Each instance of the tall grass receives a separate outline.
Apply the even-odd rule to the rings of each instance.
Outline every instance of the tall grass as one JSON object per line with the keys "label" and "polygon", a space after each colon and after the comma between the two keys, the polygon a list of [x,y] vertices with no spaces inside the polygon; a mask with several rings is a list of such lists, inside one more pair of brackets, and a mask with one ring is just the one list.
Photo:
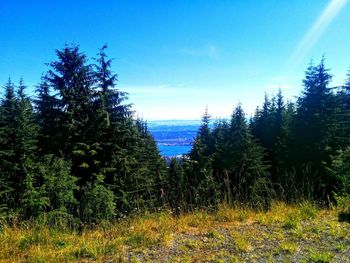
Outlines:
{"label": "tall grass", "polygon": [[[9,262],[19,261],[32,262],[59,262],[92,260],[101,261],[106,261],[110,259],[125,261],[130,260],[130,251],[140,251],[152,247],[172,248],[175,244],[177,236],[182,234],[189,235],[202,235],[208,238],[220,240],[222,235],[215,230],[219,227],[224,226],[232,229],[231,234],[235,246],[240,253],[250,251],[251,247],[248,239],[233,228],[242,224],[250,224],[255,223],[268,226],[280,226],[286,230],[297,231],[302,221],[309,220],[315,220],[323,210],[318,209],[313,203],[308,202],[292,205],[288,205],[282,202],[273,202],[268,211],[257,211],[249,207],[231,206],[227,204],[220,204],[216,211],[209,212],[203,209],[185,213],[175,216],[169,210],[153,213],[144,213],[131,216],[115,222],[105,221],[97,225],[85,226],[80,231],[64,224],[53,224],[49,216],[44,216],[34,221],[28,221],[12,224],[2,223],[0,230],[0,261]],[[298,250],[294,244],[282,243],[280,249],[284,251]]]}

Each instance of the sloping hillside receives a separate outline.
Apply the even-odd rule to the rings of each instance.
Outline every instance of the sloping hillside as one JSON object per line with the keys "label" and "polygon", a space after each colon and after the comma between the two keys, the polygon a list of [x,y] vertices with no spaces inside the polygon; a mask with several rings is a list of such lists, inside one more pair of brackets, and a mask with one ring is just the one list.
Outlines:
{"label": "sloping hillside", "polygon": [[3,226],[0,236],[0,261],[5,262],[66,262],[70,261],[97,262],[349,262],[350,256],[350,226],[348,222],[338,222],[339,209],[319,210],[309,203],[304,203],[298,206],[290,206],[281,203],[273,205],[271,211],[257,213],[249,210],[233,209],[222,205],[217,212],[210,213],[199,211],[189,213],[176,217],[167,212],[137,215],[132,218],[122,219],[116,224],[103,223],[93,229],[83,229],[81,233],[75,232],[58,230],[52,227],[48,228],[37,224],[12,227]]}

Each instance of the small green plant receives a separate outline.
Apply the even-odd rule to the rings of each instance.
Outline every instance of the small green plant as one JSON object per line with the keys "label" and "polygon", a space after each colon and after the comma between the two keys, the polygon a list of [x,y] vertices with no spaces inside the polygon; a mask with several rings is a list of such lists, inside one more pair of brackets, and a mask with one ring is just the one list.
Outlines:
{"label": "small green plant", "polygon": [[238,216],[238,220],[241,222],[245,222],[243,221],[247,220],[248,216],[248,214],[247,210],[241,209],[240,210]]}
{"label": "small green plant", "polygon": [[133,234],[128,238],[126,239],[125,244],[133,247],[137,247],[141,246],[146,245],[149,243],[147,237],[141,234]]}
{"label": "small green plant", "polygon": [[283,225],[283,229],[284,228],[288,230],[293,230],[298,229],[300,222],[299,218],[297,216],[293,215],[288,215],[288,216]]}
{"label": "small green plant", "polygon": [[309,261],[313,262],[314,263],[328,263],[332,261],[332,259],[334,256],[332,253],[328,252],[311,251],[310,255],[309,256]]}
{"label": "small green plant", "polygon": [[300,206],[300,212],[301,218],[305,220],[310,219],[314,219],[317,215],[317,210],[315,206],[310,202],[303,202]]}
{"label": "small green plant", "polygon": [[18,246],[21,250],[25,250],[29,248],[34,242],[34,241],[31,236],[27,236],[29,237],[23,237],[19,240],[18,245]]}
{"label": "small green plant", "polygon": [[335,193],[334,192],[334,197],[336,201],[337,206],[340,210],[339,215],[339,221],[345,221],[350,222],[350,196],[349,194],[345,194],[339,195]]}
{"label": "small green plant", "polygon": [[21,250],[25,250],[29,248],[30,246],[40,244],[44,245],[48,243],[49,236],[47,232],[43,229],[37,228],[39,229],[33,229],[28,235],[21,237],[19,241],[18,242],[18,246]]}
{"label": "small green plant", "polygon": [[282,242],[280,245],[280,251],[284,253],[288,253],[290,254],[295,253],[298,249],[298,244],[297,244],[293,242]]}
{"label": "small green plant", "polygon": [[236,232],[231,232],[231,236],[233,237],[234,241],[234,243],[237,249],[241,252],[248,252],[250,249],[250,245],[247,239],[243,237],[240,233]]}
{"label": "small green plant", "polygon": [[192,227],[201,227],[206,225],[209,219],[209,216],[207,212],[205,211],[196,211],[198,212],[194,212],[192,217],[188,225]]}
{"label": "small green plant", "polygon": [[66,242],[63,240],[58,240],[54,241],[54,244],[56,248],[61,249],[67,246]]}
{"label": "small green plant", "polygon": [[339,243],[335,246],[335,250],[339,252],[342,251],[346,250],[347,246],[343,243]]}
{"label": "small green plant", "polygon": [[92,248],[86,246],[82,246],[74,252],[74,256],[77,258],[85,258],[96,259],[96,255],[97,256],[95,252]]}
{"label": "small green plant", "polygon": [[223,235],[219,233],[219,232],[214,229],[215,230],[210,230],[207,234],[206,232],[206,237],[216,239],[222,240],[224,239]]}
{"label": "small green plant", "polygon": [[190,249],[198,249],[200,246],[199,242],[195,240],[190,240],[190,239],[186,241],[185,245]]}

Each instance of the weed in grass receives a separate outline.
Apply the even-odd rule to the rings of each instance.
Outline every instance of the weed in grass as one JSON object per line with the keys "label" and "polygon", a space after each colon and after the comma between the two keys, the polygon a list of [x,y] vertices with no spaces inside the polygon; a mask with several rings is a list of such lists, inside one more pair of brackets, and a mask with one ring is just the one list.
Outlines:
{"label": "weed in grass", "polygon": [[104,245],[101,249],[101,254],[106,255],[117,255],[115,254],[119,255],[120,253],[120,252],[117,245],[115,244],[106,244],[108,245]]}
{"label": "weed in grass", "polygon": [[268,226],[274,226],[279,223],[284,223],[289,216],[293,217],[294,216],[299,213],[298,212],[298,208],[294,206],[288,205],[282,202],[276,202],[272,203],[271,208],[269,211],[256,214],[256,218],[257,222],[263,225]]}
{"label": "weed in grass", "polygon": [[314,263],[327,263],[331,262],[333,257],[335,255],[329,252],[313,251],[311,251],[309,255],[309,261],[313,262]]}
{"label": "weed in grass", "polygon": [[34,243],[32,238],[30,237],[32,236],[26,237],[28,236],[26,236],[22,237],[18,242],[18,245],[19,249],[24,250],[26,250]]}
{"label": "weed in grass", "polygon": [[341,222],[346,222],[350,223],[350,196],[349,194],[341,195],[334,194],[335,200],[336,200],[337,208],[340,210],[338,216],[338,221]]}
{"label": "weed in grass", "polygon": [[334,237],[338,239],[345,239],[350,233],[348,229],[343,227],[344,226],[337,222],[329,222],[329,234]]}
{"label": "weed in grass", "polygon": [[294,242],[293,242],[286,241],[281,243],[279,248],[282,253],[287,253],[292,254],[296,252],[297,252],[298,248],[298,244]]}
{"label": "weed in grass", "polygon": [[133,247],[137,247],[144,246],[151,243],[149,239],[143,235],[138,233],[130,235],[125,241],[125,244]]}
{"label": "weed in grass", "polygon": [[141,263],[142,261],[138,258],[136,256],[132,255],[128,261],[131,263]]}
{"label": "weed in grass", "polygon": [[44,254],[42,253],[35,253],[31,254],[31,255],[27,257],[25,262],[30,263],[44,263],[49,262],[46,259]]}
{"label": "weed in grass", "polygon": [[189,247],[185,244],[180,244],[177,249],[178,251],[184,254],[185,254],[189,251]]}
{"label": "weed in grass", "polygon": [[313,204],[310,202],[303,202],[300,206],[300,213],[301,219],[306,220],[310,219],[314,219],[317,215],[317,209],[314,204]]}
{"label": "weed in grass", "polygon": [[240,220],[240,222],[243,218],[241,214],[239,209],[234,208],[231,206],[227,204],[221,204],[223,205],[219,205],[218,209],[215,214],[215,221],[220,222],[234,222],[238,220]]}
{"label": "weed in grass", "polygon": [[295,215],[288,215],[283,225],[283,229],[284,228],[287,230],[294,230],[299,228],[300,223],[300,219]]}
{"label": "weed in grass", "polygon": [[83,246],[77,249],[73,254],[75,258],[80,259],[78,258],[83,258],[96,259],[97,255],[96,256],[96,251],[90,247],[83,245]]}
{"label": "weed in grass", "polygon": [[235,256],[225,251],[221,251],[215,255],[213,260],[209,261],[211,262],[221,263],[236,263],[240,262],[238,258]]}
{"label": "weed in grass", "polygon": [[53,243],[55,247],[56,248],[58,249],[62,249],[66,247],[67,245],[67,243],[63,240],[55,240]]}
{"label": "weed in grass", "polygon": [[231,231],[233,232],[230,233],[234,240],[234,243],[237,249],[241,252],[248,252],[250,249],[250,245],[247,239],[240,234],[240,233]]}
{"label": "weed in grass", "polygon": [[200,248],[200,246],[199,241],[195,240],[187,239],[189,240],[186,240],[185,244],[190,250],[191,248],[191,250]]}
{"label": "weed in grass", "polygon": [[216,230],[214,229],[213,229],[209,231],[204,235],[208,238],[214,239],[223,240],[226,238]]}
{"label": "weed in grass", "polygon": [[203,227],[207,225],[208,221],[210,221],[210,217],[207,212],[203,211],[198,211],[200,212],[195,212],[192,217],[190,221],[189,219],[188,225],[191,227],[195,227],[199,228]]}
{"label": "weed in grass", "polygon": [[347,249],[347,245],[343,243],[338,243],[337,245],[336,243],[335,250],[339,252],[343,251]]}
{"label": "weed in grass", "polygon": [[311,233],[316,234],[320,234],[321,230],[319,226],[313,226],[309,229]]}
{"label": "weed in grass", "polygon": [[50,238],[50,234],[47,229],[35,229],[35,227],[32,231],[23,236],[19,239],[18,244],[19,249],[23,250],[27,250],[30,246],[41,244],[39,245],[44,245],[48,243]]}
{"label": "weed in grass", "polygon": [[187,255],[183,255],[185,256],[179,257],[176,261],[176,262],[187,263],[192,262],[192,260],[191,256]]}
{"label": "weed in grass", "polygon": [[239,212],[238,216],[238,220],[241,222],[245,222],[249,217],[249,212],[248,210],[240,209]]}

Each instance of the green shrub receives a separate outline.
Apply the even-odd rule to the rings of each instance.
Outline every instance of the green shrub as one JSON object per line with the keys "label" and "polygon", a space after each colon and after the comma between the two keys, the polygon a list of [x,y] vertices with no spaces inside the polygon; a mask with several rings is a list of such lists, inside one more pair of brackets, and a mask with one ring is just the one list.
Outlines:
{"label": "green shrub", "polygon": [[77,258],[85,258],[96,259],[96,255],[97,256],[95,252],[92,248],[86,246],[82,246],[74,252],[74,256]]}
{"label": "green shrub", "polygon": [[317,213],[317,209],[313,203],[309,202],[303,202],[300,206],[300,214],[302,219],[314,219],[316,217]]}
{"label": "green shrub", "polygon": [[83,194],[80,205],[81,209],[81,217],[83,221],[91,223],[97,223],[103,220],[109,220],[113,219],[115,211],[115,207],[114,198],[113,192],[108,189],[104,186],[102,182],[102,178],[100,178],[98,182],[94,183],[88,183],[86,187],[83,190]]}
{"label": "green shrub", "polygon": [[284,228],[288,230],[294,230],[298,228],[300,223],[300,219],[295,215],[288,215],[286,220],[285,221],[283,225]]}
{"label": "green shrub", "polygon": [[348,194],[344,194],[340,195],[334,194],[337,206],[340,210],[339,215],[339,221],[345,221],[350,222],[350,195]]}
{"label": "green shrub", "polygon": [[332,253],[328,252],[320,252],[312,251],[309,256],[309,260],[312,262],[317,263],[327,263],[332,262],[332,258],[335,256]]}

